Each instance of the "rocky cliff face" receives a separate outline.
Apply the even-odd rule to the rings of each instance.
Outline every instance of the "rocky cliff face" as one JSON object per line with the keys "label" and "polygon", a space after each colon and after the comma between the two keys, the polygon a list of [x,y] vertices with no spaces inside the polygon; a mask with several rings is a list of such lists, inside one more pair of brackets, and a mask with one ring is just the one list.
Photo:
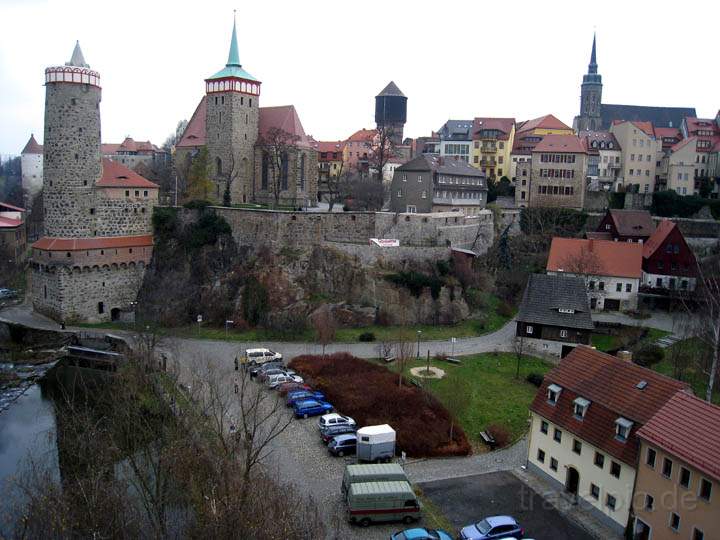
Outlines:
{"label": "rocky cliff face", "polygon": [[[407,289],[389,282],[385,277],[395,269],[364,265],[358,259],[333,248],[320,245],[307,249],[256,250],[238,247],[230,234],[221,233],[200,246],[187,247],[191,224],[175,222],[167,234],[157,234],[157,244],[138,299],[138,319],[168,326],[186,325],[195,321],[199,313],[209,324],[222,325],[228,318],[241,324],[260,312],[268,324],[282,324],[283,317],[306,318],[322,304],[330,304],[336,319],[342,326],[363,326],[381,321],[386,324],[453,324],[467,317],[470,312],[459,287],[443,286],[435,298],[427,288],[416,297]],[[249,306],[260,301],[264,306]]]}

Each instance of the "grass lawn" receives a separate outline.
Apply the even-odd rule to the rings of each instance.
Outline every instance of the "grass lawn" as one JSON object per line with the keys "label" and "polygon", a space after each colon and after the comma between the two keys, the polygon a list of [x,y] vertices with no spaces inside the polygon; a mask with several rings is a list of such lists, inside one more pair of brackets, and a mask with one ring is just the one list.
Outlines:
{"label": "grass lawn", "polygon": [[[511,319],[498,314],[496,309],[501,300],[488,294],[486,311],[483,320],[470,319],[454,325],[383,326],[375,325],[358,328],[340,328],[336,330],[335,343],[348,343],[359,342],[359,335],[370,332],[374,334],[376,342],[391,341],[403,334],[411,340],[416,340],[418,331],[422,331],[421,340],[448,340],[452,337],[461,338],[477,336],[496,331]],[[280,341],[309,342],[317,341],[315,333],[310,327],[300,334],[290,335],[258,328],[242,331],[231,329],[226,332],[223,328],[218,328],[202,325],[199,330],[197,325],[174,328],[155,328],[157,334],[200,339],[246,342]],[[135,330],[136,326],[115,322],[83,324],[78,326],[89,328],[124,330]]]}
{"label": "grass lawn", "polygon": [[[673,354],[676,350],[680,350],[684,349],[689,358],[696,358],[705,353],[706,346],[696,339],[689,339],[678,341],[669,348],[665,350],[665,358],[659,363],[653,366],[652,369],[667,376],[675,378],[675,371],[672,359]],[[689,362],[683,371],[682,375],[679,379],[689,384],[697,397],[705,399],[708,376]],[[712,397],[712,402],[720,406],[720,392],[715,391]]]}
{"label": "grass lawn", "polygon": [[[622,336],[617,336],[601,334],[593,334],[591,337],[591,344],[597,349],[601,351],[607,351],[616,349],[622,346]],[[653,328],[646,328],[647,332],[646,336],[641,340],[640,344],[653,343],[659,339],[669,334],[669,332]]]}
{"label": "grass lawn", "polygon": [[[444,370],[447,375],[442,380],[422,381],[423,385],[450,409],[450,396],[454,391],[451,374],[455,374],[470,381],[471,394],[468,405],[458,418],[469,439],[476,442],[480,440],[479,433],[491,424],[500,424],[509,430],[512,441],[518,440],[528,429],[528,409],[537,391],[536,387],[526,381],[525,377],[532,372],[544,374],[551,369],[551,365],[540,359],[533,357],[524,357],[521,363],[519,380],[515,379],[516,359],[514,354],[504,353],[486,354],[462,357],[462,365],[455,365],[440,361],[431,360],[431,365]],[[426,365],[426,361],[413,361],[407,368]]]}

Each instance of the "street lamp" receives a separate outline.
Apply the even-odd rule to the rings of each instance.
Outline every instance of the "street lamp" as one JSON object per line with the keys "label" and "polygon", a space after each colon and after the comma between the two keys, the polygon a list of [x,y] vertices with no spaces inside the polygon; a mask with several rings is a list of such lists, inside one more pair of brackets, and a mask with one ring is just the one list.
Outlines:
{"label": "street lamp", "polygon": [[420,340],[422,332],[421,330],[417,330],[417,358],[419,361],[420,349]]}

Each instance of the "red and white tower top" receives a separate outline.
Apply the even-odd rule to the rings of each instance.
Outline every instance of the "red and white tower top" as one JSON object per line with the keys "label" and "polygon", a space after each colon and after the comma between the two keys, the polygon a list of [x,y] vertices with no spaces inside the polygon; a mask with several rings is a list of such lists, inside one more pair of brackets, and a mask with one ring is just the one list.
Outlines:
{"label": "red and white tower top", "polygon": [[82,84],[88,84],[100,88],[100,77],[99,73],[90,69],[88,64],[86,64],[78,42],[77,41],[70,61],[63,66],[48,67],[45,71],[45,84],[60,82]]}
{"label": "red and white tower top", "polygon": [[242,67],[239,60],[238,46],[236,32],[236,25],[234,20],[230,49],[227,64],[222,70],[205,80],[206,84],[206,93],[209,94],[217,92],[226,92],[230,91],[259,96],[261,83],[246,71]]}

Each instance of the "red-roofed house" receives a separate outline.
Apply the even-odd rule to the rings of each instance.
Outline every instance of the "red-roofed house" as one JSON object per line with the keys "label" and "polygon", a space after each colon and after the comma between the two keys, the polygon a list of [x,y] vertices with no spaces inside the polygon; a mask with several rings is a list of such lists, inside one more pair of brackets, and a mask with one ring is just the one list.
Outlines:
{"label": "red-roofed house", "polygon": [[638,243],[618,242],[607,240],[583,239],[554,237],[552,241],[546,268],[548,274],[564,274],[584,277],[587,283],[591,309],[611,311],[637,309],[638,293],[642,272],[643,245]]}
{"label": "red-roofed house", "polygon": [[529,469],[582,500],[598,518],[621,534],[629,521],[636,476],[639,445],[638,431],[648,424],[670,399],[688,389],[688,385],[650,370],[584,346],[578,346],[563,359],[558,366],[547,374],[530,407],[531,419],[528,461]]}
{"label": "red-roofed house", "polygon": [[477,117],[473,120],[472,131],[473,145],[471,151],[471,164],[482,171],[488,179],[502,178],[504,176],[510,177],[511,153],[514,141],[515,131],[515,118],[499,118]]}
{"label": "red-roofed house", "polygon": [[697,273],[697,263],[693,252],[686,242],[682,233],[673,221],[665,219],[659,225],[643,246],[643,271],[642,286],[646,289],[657,289],[669,291],[692,291],[696,289]]}
{"label": "red-roofed house", "polygon": [[331,177],[337,177],[344,169],[343,154],[345,145],[345,141],[314,141],[312,146],[316,149],[318,156],[318,194],[321,199],[328,191],[328,179]]}
{"label": "red-roofed house", "polygon": [[626,186],[634,186],[639,193],[651,193],[656,190],[657,162],[662,157],[662,142],[656,136],[654,126],[649,122],[616,120],[610,127],[610,133],[612,133],[622,149],[622,167],[619,177]]}
{"label": "red-roofed house", "polygon": [[574,133],[572,129],[559,120],[554,115],[549,114],[535,119],[519,122],[515,125],[515,132],[510,159],[510,177],[512,181],[518,177],[516,167],[518,163],[529,162],[531,159],[532,151],[537,143],[547,134],[571,135]]}
{"label": "red-roofed house", "polygon": [[[517,176],[516,181],[515,202],[518,207],[552,207],[582,209],[584,205],[586,185],[588,154],[585,141],[576,135],[558,134],[547,134],[533,147],[531,161],[517,164],[516,172]],[[517,137],[522,136],[518,132]]]}
{"label": "red-roofed house", "polygon": [[363,128],[352,134],[345,142],[343,153],[343,159],[345,166],[348,170],[357,170],[363,172],[367,172],[369,168],[369,164],[368,160],[372,152],[373,145],[374,145],[378,136],[377,130],[373,129],[365,129]]}
{"label": "red-roofed house", "polygon": [[720,537],[720,408],[685,392],[676,392],[665,404],[637,433],[640,446],[634,502],[635,521],[633,527],[636,538],[658,540],[684,539],[703,540]]}
{"label": "red-roofed house", "polygon": [[607,233],[610,239],[622,242],[637,242],[642,243],[648,240],[655,230],[655,224],[649,212],[644,210],[631,210],[609,209],[598,226],[597,232]]}
{"label": "red-roofed house", "polygon": [[134,170],[141,163],[151,168],[156,165],[168,163],[170,159],[170,154],[149,141],[136,141],[130,137],[126,137],[124,141],[119,144],[105,143],[101,144],[101,151],[104,157],[120,163]]}
{"label": "red-roofed house", "polygon": [[716,155],[720,149],[720,127],[715,119],[703,119],[692,117],[687,117],[682,120],[681,129],[682,134],[685,138],[679,141],[671,147],[668,162],[667,187],[683,195],[699,194],[702,183],[709,181],[711,190],[716,198],[718,192],[717,179],[719,175],[716,171],[717,159]]}
{"label": "red-roofed house", "polygon": [[24,261],[27,254],[27,245],[25,219],[25,209],[14,206],[0,201],[0,259],[0,271],[2,271],[4,264],[9,262],[11,266]]}

